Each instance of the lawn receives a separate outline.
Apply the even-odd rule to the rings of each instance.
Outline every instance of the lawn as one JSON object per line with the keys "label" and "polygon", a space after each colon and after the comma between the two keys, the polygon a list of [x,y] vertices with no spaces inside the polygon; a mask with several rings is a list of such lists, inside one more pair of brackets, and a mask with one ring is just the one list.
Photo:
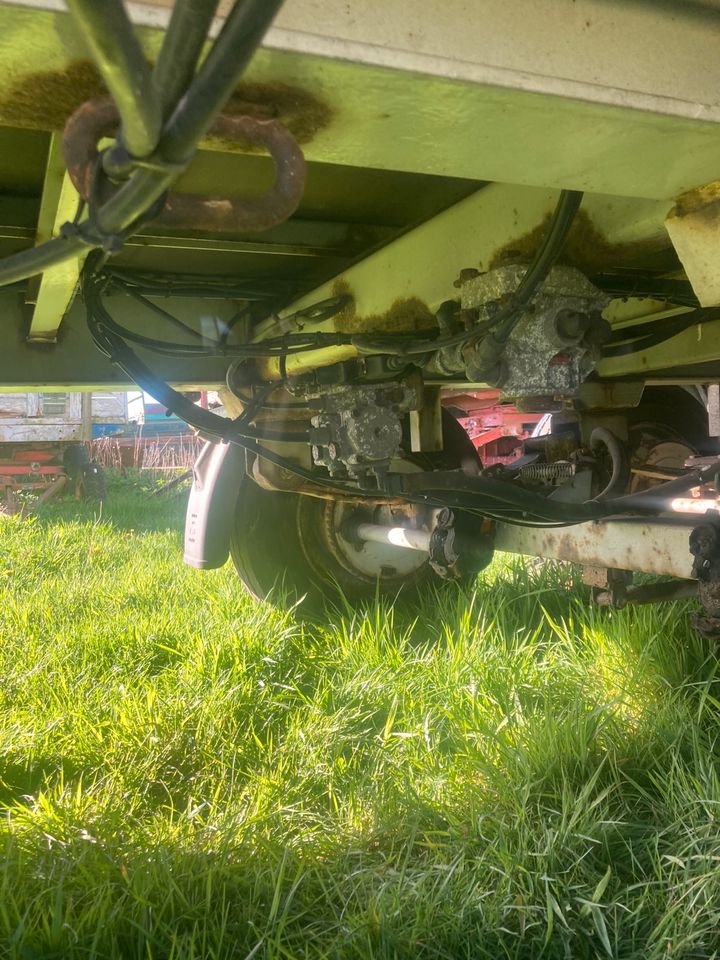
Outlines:
{"label": "lawn", "polygon": [[317,628],[257,604],[244,595],[230,568],[203,574],[181,565],[183,498],[165,501],[123,484],[112,489],[104,511],[68,500],[30,519],[0,518],[0,807],[0,957],[5,958],[427,958],[708,958],[720,956],[720,713],[717,652],[689,629],[689,605],[609,611],[595,609],[564,567],[497,561],[469,594],[449,587],[412,611],[375,605],[356,616],[337,609]]}

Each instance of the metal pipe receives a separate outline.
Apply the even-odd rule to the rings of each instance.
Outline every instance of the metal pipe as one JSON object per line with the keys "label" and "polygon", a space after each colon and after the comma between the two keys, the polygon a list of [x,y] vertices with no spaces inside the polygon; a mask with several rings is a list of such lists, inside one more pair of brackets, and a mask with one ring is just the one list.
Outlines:
{"label": "metal pipe", "polygon": [[594,602],[601,606],[609,606],[644,605],[661,602],[669,602],[697,597],[698,591],[698,581],[686,580],[678,580],[676,581],[640,585],[636,587],[629,587],[620,601],[617,605],[611,591],[600,591],[594,595]]}
{"label": "metal pipe", "polygon": [[348,531],[349,536],[362,540],[429,553],[431,535],[428,531],[402,527],[394,527],[368,523],[353,524]]}
{"label": "metal pipe", "polygon": [[176,0],[153,74],[153,82],[164,120],[174,110],[183,92],[191,85],[219,0]]}
{"label": "metal pipe", "polygon": [[668,503],[668,510],[674,513],[689,514],[705,514],[709,511],[720,512],[720,501],[716,498],[676,498]]}
{"label": "metal pipe", "polygon": [[145,157],[153,152],[160,138],[161,126],[160,104],[153,84],[151,70],[121,0],[67,0],[67,4],[90,49],[94,60],[113,99],[117,105],[122,121],[122,142],[132,156]]}

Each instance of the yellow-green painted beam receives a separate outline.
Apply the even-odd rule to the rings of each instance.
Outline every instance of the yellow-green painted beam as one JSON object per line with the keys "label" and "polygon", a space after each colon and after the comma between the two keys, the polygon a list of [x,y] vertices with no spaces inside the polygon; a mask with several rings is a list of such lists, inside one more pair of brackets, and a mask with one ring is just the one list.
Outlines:
{"label": "yellow-green painted beam", "polygon": [[[296,118],[308,160],[557,188],[565,187],[615,195],[663,199],[716,178],[720,169],[720,66],[718,32],[686,10],[698,4],[560,3],[555,0],[428,3],[424,0],[391,0],[359,5],[321,4],[314,0],[295,0],[252,61],[245,80],[254,84],[253,97],[272,96],[279,83],[306,92],[327,109]],[[89,78],[79,66],[89,57],[69,16],[57,3],[34,2],[33,7],[0,4],[0,123],[59,130]],[[163,31],[146,26],[141,33],[149,57],[156,57]],[[163,17],[141,14],[147,5],[132,5],[142,20],[162,27]],[[227,144],[207,143],[210,148],[227,149]],[[584,19],[577,11],[592,8]]]}
{"label": "yellow-green painted beam", "polygon": [[[62,263],[45,271],[40,279],[34,299],[35,303],[27,339],[32,343],[55,341],[62,320],[74,298],[84,257]],[[38,223],[36,243],[41,243],[57,235],[62,225],[73,218],[78,204],[78,195],[65,172],[59,135],[55,134],[51,140]]]}

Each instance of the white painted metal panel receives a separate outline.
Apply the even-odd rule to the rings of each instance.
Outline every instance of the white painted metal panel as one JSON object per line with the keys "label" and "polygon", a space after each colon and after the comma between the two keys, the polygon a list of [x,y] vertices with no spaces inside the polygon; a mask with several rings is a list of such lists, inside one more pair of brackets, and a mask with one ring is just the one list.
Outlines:
{"label": "white painted metal panel", "polygon": [[690,578],[693,559],[689,550],[689,535],[702,519],[680,519],[667,517],[659,520],[618,519],[578,524],[562,528],[525,528],[501,523],[497,525],[495,543],[497,550],[562,560],[591,566],[637,571],[651,574]]}
{"label": "white painted metal panel", "polygon": [[[717,2],[692,3],[625,0],[452,0],[367,0],[332,4],[322,0],[286,0],[266,38],[266,47],[293,51],[507,87],[701,118],[720,119],[720,61],[717,56],[720,8]],[[174,0],[147,0],[129,4],[137,20],[163,25]],[[224,0],[218,11],[223,15],[231,7],[231,0]]]}

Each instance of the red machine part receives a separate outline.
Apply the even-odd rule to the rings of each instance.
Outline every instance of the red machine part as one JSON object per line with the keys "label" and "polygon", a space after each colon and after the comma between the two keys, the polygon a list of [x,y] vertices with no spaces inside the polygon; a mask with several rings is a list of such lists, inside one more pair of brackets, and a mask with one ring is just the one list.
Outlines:
{"label": "red machine part", "polygon": [[478,452],[484,466],[489,466],[498,463],[510,463],[521,455],[523,440],[531,436],[534,429],[545,414],[539,413],[527,413],[519,411],[515,405],[500,402],[500,390],[490,390],[443,395],[442,405],[452,411],[468,434]]}
{"label": "red machine part", "polygon": [[0,500],[4,500],[6,505],[11,502],[14,494],[22,490],[48,491],[54,485],[59,490],[58,480],[66,476],[64,467],[56,462],[58,455],[56,450],[24,445],[13,450],[8,443],[2,452],[6,455],[0,459]]}

